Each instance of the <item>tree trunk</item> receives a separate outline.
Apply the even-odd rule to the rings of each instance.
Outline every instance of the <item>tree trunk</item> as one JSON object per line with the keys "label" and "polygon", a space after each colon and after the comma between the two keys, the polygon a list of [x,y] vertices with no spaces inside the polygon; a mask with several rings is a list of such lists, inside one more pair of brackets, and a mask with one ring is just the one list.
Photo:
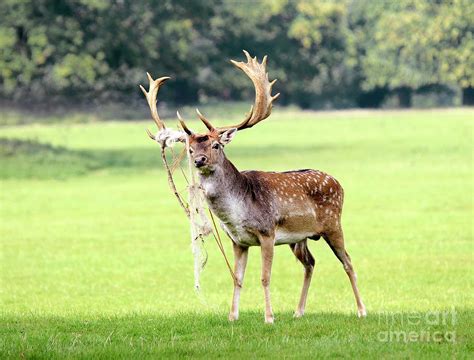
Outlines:
{"label": "tree trunk", "polygon": [[403,87],[398,89],[397,94],[400,108],[410,108],[412,105],[412,89],[408,87]]}
{"label": "tree trunk", "polygon": [[462,89],[462,105],[467,106],[473,106],[474,104],[474,87],[468,87]]}
{"label": "tree trunk", "polygon": [[389,91],[385,88],[375,88],[367,92],[362,92],[357,96],[356,101],[357,105],[362,108],[379,108],[383,103]]}

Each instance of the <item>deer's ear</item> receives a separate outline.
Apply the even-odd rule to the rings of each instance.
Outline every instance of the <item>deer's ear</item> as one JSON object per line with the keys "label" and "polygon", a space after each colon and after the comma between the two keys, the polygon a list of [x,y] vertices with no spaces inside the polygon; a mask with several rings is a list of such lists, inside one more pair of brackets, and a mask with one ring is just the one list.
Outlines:
{"label": "deer's ear", "polygon": [[237,128],[232,128],[219,135],[219,142],[223,145],[225,145],[231,142],[237,132]]}

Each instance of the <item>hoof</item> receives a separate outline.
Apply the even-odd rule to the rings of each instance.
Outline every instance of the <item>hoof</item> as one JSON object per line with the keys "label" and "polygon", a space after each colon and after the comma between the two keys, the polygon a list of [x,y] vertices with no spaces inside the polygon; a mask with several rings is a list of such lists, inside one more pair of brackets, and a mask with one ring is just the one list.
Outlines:
{"label": "hoof", "polygon": [[297,310],[293,315],[294,318],[300,318],[304,315],[304,311],[301,311]]}
{"label": "hoof", "polygon": [[363,309],[359,309],[357,314],[359,318],[362,318],[367,316],[367,312],[365,308],[361,308]]}
{"label": "hoof", "polygon": [[271,317],[267,316],[265,318],[265,324],[273,324],[274,322],[274,318],[272,315]]}
{"label": "hoof", "polygon": [[232,322],[235,321],[237,321],[239,316],[237,315],[239,314],[230,313],[228,317],[228,320]]}

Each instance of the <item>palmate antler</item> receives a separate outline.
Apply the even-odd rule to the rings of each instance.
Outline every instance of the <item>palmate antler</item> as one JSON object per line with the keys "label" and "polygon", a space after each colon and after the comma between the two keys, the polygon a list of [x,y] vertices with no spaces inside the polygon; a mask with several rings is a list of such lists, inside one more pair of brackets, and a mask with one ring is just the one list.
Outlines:
{"label": "palmate antler", "polygon": [[261,63],[258,62],[256,57],[252,58],[248,52],[244,50],[243,51],[247,59],[247,62],[239,62],[231,60],[232,64],[233,64],[244,72],[253,82],[255,89],[255,103],[251,108],[249,113],[243,121],[237,124],[220,127],[214,127],[208,119],[197,109],[196,109],[198,116],[205,125],[210,131],[214,130],[221,133],[231,128],[237,128],[238,130],[242,130],[253,127],[254,125],[267,118],[271,113],[273,101],[279,97],[280,92],[273,96],[271,95],[272,87],[277,80],[269,81],[266,69],[267,56],[264,57]]}
{"label": "palmate antler", "polygon": [[[239,62],[231,60],[232,64],[240,69],[250,78],[254,85],[255,89],[255,102],[250,111],[244,120],[238,124],[219,127],[214,127],[210,121],[197,109],[196,110],[199,118],[210,131],[216,131],[221,133],[231,128],[235,128],[242,130],[253,127],[254,125],[267,118],[271,113],[273,101],[279,97],[280,92],[273,96],[271,95],[272,87],[277,80],[269,81],[266,69],[267,56],[264,57],[261,63],[258,62],[256,57],[252,58],[248,52],[243,50],[248,62]],[[154,80],[148,72],[149,88],[147,92],[144,87],[139,85],[146,98],[149,106],[152,117],[160,132],[166,129],[164,122],[159,117],[156,104],[157,102],[157,96],[160,86],[171,77],[162,77]],[[181,127],[189,136],[193,133],[186,125],[181,116],[177,113]],[[147,129],[148,136],[154,140],[159,140]]]}
{"label": "palmate antler", "polygon": [[183,200],[179,194],[174,183],[171,170],[168,163],[165,153],[165,147],[170,145],[170,141],[184,141],[184,137],[181,132],[166,129],[164,122],[160,118],[157,109],[157,95],[161,84],[171,77],[162,77],[155,80],[151,76],[147,71],[147,75],[149,82],[149,88],[147,92],[141,84],[140,87],[147,100],[150,109],[151,115],[158,128],[160,137],[158,138],[147,129],[146,130],[148,135],[151,139],[160,143],[161,145],[161,155],[167,174],[169,185],[176,197],[180,205],[183,209],[188,217],[190,217],[190,213],[188,205]]}
{"label": "palmate antler", "polygon": [[149,88],[147,92],[141,84],[140,87],[147,100],[150,109],[151,115],[153,119],[159,130],[158,137],[154,135],[147,129],[146,130],[149,137],[153,140],[157,141],[163,146],[171,146],[175,142],[185,142],[185,136],[183,132],[170,129],[167,129],[164,123],[159,116],[157,109],[157,97],[160,86],[171,77],[162,77],[155,80],[151,76],[147,71],[147,75],[149,82]]}
{"label": "palmate antler", "polygon": [[[142,85],[139,86],[145,96],[147,100],[150,109],[151,115],[159,130],[161,131],[165,129],[166,127],[164,123],[160,118],[158,114],[157,107],[157,96],[160,86],[171,77],[162,77],[155,80],[151,76],[147,71],[147,77],[149,81],[149,88],[148,93]],[[155,136],[147,129],[146,130],[148,135],[151,139],[156,140]]]}

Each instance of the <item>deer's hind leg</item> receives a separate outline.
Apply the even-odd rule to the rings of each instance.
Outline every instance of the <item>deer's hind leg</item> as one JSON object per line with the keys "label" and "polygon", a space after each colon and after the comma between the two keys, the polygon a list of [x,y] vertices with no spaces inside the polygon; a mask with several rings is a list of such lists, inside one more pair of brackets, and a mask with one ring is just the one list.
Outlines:
{"label": "deer's hind leg", "polygon": [[304,280],[299,302],[296,310],[293,317],[299,317],[303,316],[305,309],[306,301],[309,287],[311,282],[315,261],[307,245],[307,239],[302,241],[294,244],[290,244],[290,247],[298,260],[303,264],[304,268]]}
{"label": "deer's hind leg", "polygon": [[357,282],[357,276],[353,268],[349,254],[346,251],[344,245],[344,239],[342,229],[338,229],[327,234],[324,237],[333,252],[343,265],[344,269],[349,277],[358,308],[358,317],[366,317],[366,308],[363,302],[358,289]]}

